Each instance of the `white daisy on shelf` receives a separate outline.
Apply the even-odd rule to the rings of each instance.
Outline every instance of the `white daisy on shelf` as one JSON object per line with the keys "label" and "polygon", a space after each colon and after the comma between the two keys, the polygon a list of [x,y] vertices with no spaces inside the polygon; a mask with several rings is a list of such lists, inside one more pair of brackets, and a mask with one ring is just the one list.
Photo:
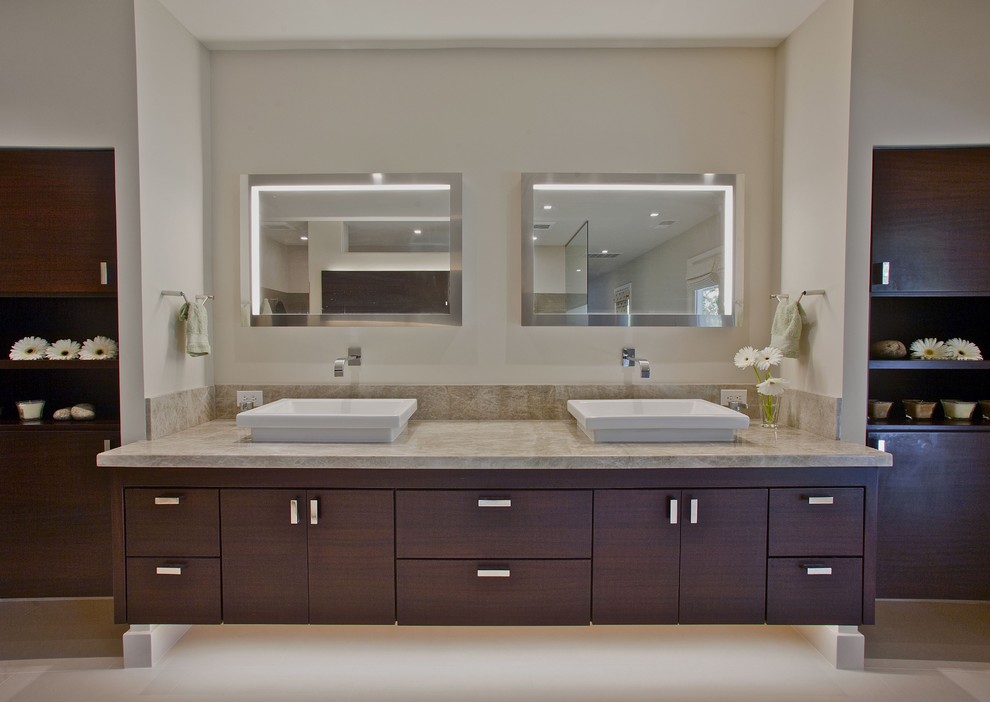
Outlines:
{"label": "white daisy on shelf", "polygon": [[79,355],[81,347],[79,343],[70,339],[61,339],[48,346],[45,352],[46,357],[50,360],[71,360],[76,359]]}
{"label": "white daisy on shelf", "polygon": [[12,360],[37,360],[45,358],[45,351],[48,345],[47,340],[39,337],[29,336],[21,339],[14,343],[10,350],[9,357]]}
{"label": "white daisy on shelf", "polygon": [[944,350],[946,358],[952,358],[958,360],[983,360],[979,347],[975,344],[967,340],[959,338],[952,338],[945,342]]}
{"label": "white daisy on shelf", "polygon": [[788,385],[788,381],[782,378],[774,377],[771,376],[756,386],[757,392],[766,396],[777,396],[783,394],[786,390]]}
{"label": "white daisy on shelf", "polygon": [[734,364],[739,368],[746,368],[755,365],[757,358],[757,350],[751,346],[747,346],[740,349],[734,356]]}
{"label": "white daisy on shelf", "polygon": [[935,338],[924,338],[913,341],[910,346],[911,354],[913,358],[927,360],[936,360],[945,358],[945,343]]}
{"label": "white daisy on shelf", "polygon": [[105,336],[97,336],[83,342],[80,352],[79,358],[83,360],[103,360],[116,358],[117,354],[117,345],[115,341]]}

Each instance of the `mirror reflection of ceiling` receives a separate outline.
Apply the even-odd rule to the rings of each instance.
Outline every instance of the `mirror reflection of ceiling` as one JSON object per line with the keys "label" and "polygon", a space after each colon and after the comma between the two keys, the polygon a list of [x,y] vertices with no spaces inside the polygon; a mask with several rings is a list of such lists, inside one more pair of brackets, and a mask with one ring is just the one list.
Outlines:
{"label": "mirror reflection of ceiling", "polygon": [[307,246],[309,222],[339,221],[344,223],[348,234],[348,252],[444,252],[450,250],[449,205],[449,192],[445,190],[425,190],[328,191],[280,190],[260,193],[260,207],[263,214],[262,236],[285,246]]}
{"label": "mirror reflection of ceiling", "polygon": [[622,266],[666,241],[674,238],[722,211],[723,196],[721,192],[607,191],[537,191],[534,196],[534,215],[533,236],[534,246],[564,246],[587,221],[589,256],[597,256],[595,270],[600,273]]}
{"label": "mirror reflection of ceiling", "polygon": [[608,47],[732,46],[776,47],[823,4],[824,0],[608,0],[567,0],[565,13],[559,0],[507,0],[472,4],[457,0],[192,0],[158,0],[186,29],[209,49],[302,48]]}

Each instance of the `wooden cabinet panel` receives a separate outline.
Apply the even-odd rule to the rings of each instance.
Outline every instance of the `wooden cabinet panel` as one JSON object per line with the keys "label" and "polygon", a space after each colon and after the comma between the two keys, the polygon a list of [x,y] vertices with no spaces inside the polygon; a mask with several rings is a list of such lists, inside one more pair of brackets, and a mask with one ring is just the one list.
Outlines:
{"label": "wooden cabinet panel", "polygon": [[317,523],[308,525],[309,623],[362,624],[389,624],[395,621],[394,499],[392,490],[335,490],[331,491],[309,491],[307,498],[312,506],[314,499],[317,510]]}
{"label": "wooden cabinet panel", "polygon": [[152,558],[127,558],[127,601],[128,621],[133,624],[216,624],[221,622],[220,560],[215,558],[171,559]]}
{"label": "wooden cabinet panel", "polygon": [[399,491],[396,497],[397,555],[401,558],[587,558],[591,556],[592,533],[592,491],[462,491],[451,491]]}
{"label": "wooden cabinet panel", "polygon": [[[306,491],[298,490],[229,489],[220,491],[223,620],[228,623],[308,623],[307,540],[305,506]],[[298,519],[292,524],[291,501],[296,503]]]}
{"label": "wooden cabinet panel", "polygon": [[862,488],[800,488],[796,489],[775,489],[770,491],[769,556],[861,556],[863,551],[864,505],[864,492]]}
{"label": "wooden cabinet panel", "polygon": [[[767,522],[768,494],[766,489],[707,489],[682,491],[682,510],[679,622],[703,624],[763,623],[765,616],[767,552]],[[696,521],[692,524],[691,512],[693,500],[697,500]]]}
{"label": "wooden cabinet panel", "polygon": [[392,490],[344,490],[314,491],[296,490],[226,489],[220,491],[223,598],[223,620],[228,623],[390,623],[395,622],[393,496]]}
{"label": "wooden cabinet panel", "polygon": [[[591,569],[590,560],[525,560],[485,561],[447,559],[443,560],[399,560],[397,564],[397,611],[399,624],[424,625],[582,625],[590,622]],[[489,577],[496,572],[499,577]]]}
{"label": "wooden cabinet panel", "polygon": [[103,450],[105,438],[117,441],[117,432],[83,431],[13,430],[0,432],[0,591],[0,598],[39,597],[98,597],[112,594],[111,555],[110,474],[96,467],[95,455]]}
{"label": "wooden cabinet panel", "polygon": [[875,267],[884,260],[890,264],[890,282],[885,285],[874,276],[873,291],[877,293],[917,292],[940,293],[990,293],[990,249],[987,245],[987,223],[990,219],[990,146],[957,148],[878,148],[873,151],[872,258]]}
{"label": "wooden cabinet panel", "polygon": [[[592,619],[595,624],[672,624],[678,621],[678,601],[680,556],[679,491],[641,490],[600,490],[594,492],[594,520],[593,593]],[[671,523],[671,508],[676,519]]]}
{"label": "wooden cabinet panel", "polygon": [[905,431],[869,434],[869,442],[875,446],[878,439],[885,441],[885,450],[894,456],[894,466],[880,473],[879,501],[877,597],[990,600],[990,560],[986,555],[990,544],[990,432]]}
{"label": "wooden cabinet panel", "polygon": [[861,558],[771,558],[768,565],[767,624],[812,624],[857,625],[863,622],[862,592],[863,588],[863,562]]}
{"label": "wooden cabinet panel", "polygon": [[125,546],[128,556],[155,556],[216,557],[220,555],[218,489],[142,489],[134,488],[125,491]]}
{"label": "wooden cabinet panel", "polygon": [[[116,243],[115,168],[113,150],[49,149],[0,149],[0,251],[0,293],[98,293],[111,294],[115,291]],[[107,265],[109,278],[106,285],[101,281],[101,263]]]}

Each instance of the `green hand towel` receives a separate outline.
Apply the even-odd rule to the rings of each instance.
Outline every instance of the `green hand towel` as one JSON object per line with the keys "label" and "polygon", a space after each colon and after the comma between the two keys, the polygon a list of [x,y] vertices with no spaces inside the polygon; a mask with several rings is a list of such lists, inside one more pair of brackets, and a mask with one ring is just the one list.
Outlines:
{"label": "green hand towel", "polygon": [[205,304],[198,302],[186,302],[180,308],[178,317],[180,321],[185,321],[186,351],[189,355],[194,357],[208,355],[211,350],[208,337],[208,322]]}
{"label": "green hand towel", "polygon": [[785,358],[797,358],[799,354],[799,344],[803,325],[806,321],[806,316],[799,302],[789,302],[780,299],[772,323],[770,345],[779,348]]}

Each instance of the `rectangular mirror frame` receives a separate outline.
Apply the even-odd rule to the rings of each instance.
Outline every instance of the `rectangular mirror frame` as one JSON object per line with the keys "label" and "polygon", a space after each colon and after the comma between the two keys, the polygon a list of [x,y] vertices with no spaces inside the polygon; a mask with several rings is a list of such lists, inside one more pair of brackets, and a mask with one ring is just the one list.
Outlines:
{"label": "rectangular mirror frame", "polygon": [[[460,173],[366,173],[362,174],[256,174],[241,176],[241,301],[249,305],[242,319],[242,325],[258,327],[345,326],[460,326],[462,322],[462,177]],[[441,184],[449,185],[450,207],[450,240],[449,313],[341,314],[304,314],[300,313],[254,314],[251,310],[253,255],[251,213],[252,187],[258,185],[315,185],[418,185]]]}
{"label": "rectangular mirror frame", "polygon": [[[521,183],[521,247],[522,326],[628,326],[735,327],[741,322],[743,273],[742,226],[743,219],[742,176],[733,174],[634,174],[600,173],[523,173]],[[621,185],[679,185],[732,187],[732,197],[728,200],[731,210],[732,232],[729,243],[731,261],[725,265],[731,272],[731,313],[717,316],[685,313],[646,313],[624,314],[596,313],[537,313],[535,291],[535,245],[533,239],[534,215],[534,187],[541,184]]]}

